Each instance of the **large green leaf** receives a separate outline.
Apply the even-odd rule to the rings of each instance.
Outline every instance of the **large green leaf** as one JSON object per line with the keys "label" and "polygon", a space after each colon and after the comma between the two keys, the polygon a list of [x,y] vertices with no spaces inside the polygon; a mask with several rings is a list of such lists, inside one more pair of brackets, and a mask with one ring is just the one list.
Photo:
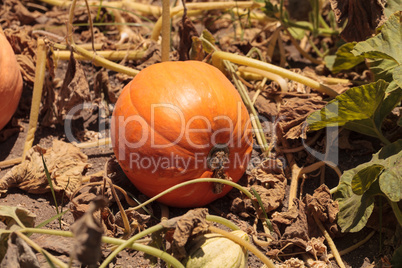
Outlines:
{"label": "large green leaf", "polygon": [[[400,65],[396,67],[395,68],[393,72],[393,78],[398,85],[398,86],[402,88],[402,65]],[[402,50],[402,47],[401,48]]]}
{"label": "large green leaf", "polygon": [[379,178],[379,182],[381,190],[392,202],[399,202],[402,198],[402,151],[395,155],[390,157],[385,160],[384,161],[385,170],[380,174]]}
{"label": "large green leaf", "polygon": [[348,123],[347,127],[353,130],[372,136],[376,136],[376,132],[374,129],[374,116],[384,99],[386,89],[389,84],[380,79],[378,82],[352,88],[337,97],[331,101],[322,109],[313,113],[306,119],[309,126],[309,130],[313,131],[332,126],[342,126]]}
{"label": "large green leaf", "polygon": [[365,226],[374,208],[374,197],[376,193],[375,189],[379,188],[378,184],[378,180],[374,182],[366,192],[362,195],[358,195],[354,194],[351,185],[354,175],[361,169],[370,166],[370,163],[365,163],[353,169],[344,172],[341,178],[341,180],[337,188],[337,192],[334,194],[334,198],[339,202],[339,210],[337,222],[343,232],[358,232]]}
{"label": "large green leaf", "polygon": [[315,112],[308,116],[307,121],[310,131],[315,131],[326,127],[339,126],[343,126],[348,129],[370,136],[376,137],[387,143],[380,131],[382,123],[386,117],[402,99],[402,88],[394,87],[391,92],[388,87],[388,83],[382,80],[370,84],[352,88],[337,97],[320,110]]}
{"label": "large green leaf", "polygon": [[362,169],[355,174],[352,179],[351,185],[353,193],[357,195],[361,195],[365,193],[375,181],[378,177],[384,168],[384,166],[378,164],[374,164]]}
{"label": "large green leaf", "polygon": [[394,14],[396,12],[401,10],[401,0],[387,0],[385,6],[384,12],[387,18],[388,18]]}
{"label": "large green leaf", "polygon": [[335,56],[332,55],[325,57],[325,63],[328,68],[334,73],[337,73],[343,70],[347,70],[352,68],[361,63],[365,61],[365,57],[359,55],[355,57],[351,51],[354,47],[356,44],[356,42],[351,42],[345,44],[340,47],[339,48],[336,53]]}
{"label": "large green leaf", "polygon": [[[388,170],[392,173],[397,171],[400,172],[400,164],[391,164],[395,162],[392,159],[400,157],[402,149],[402,139],[401,139],[381,149],[378,153],[374,154],[371,161],[360,165],[354,168],[344,172],[341,178],[334,197],[339,202],[338,224],[341,228],[343,232],[356,232],[361,230],[366,225],[367,221],[371,214],[374,206],[373,202],[376,195],[384,194],[389,195],[388,191],[397,183],[392,182],[391,188],[386,186],[389,182],[387,181],[388,177],[381,179],[382,174]],[[379,180],[376,171],[371,174],[377,178],[365,178],[363,183],[365,189],[362,194],[356,194],[353,190],[353,181],[360,172],[371,168],[371,167],[381,166],[384,167],[384,171],[379,175]],[[399,184],[402,180],[402,176],[398,176]],[[382,191],[383,187],[387,192],[387,193]],[[395,180],[394,175],[390,180]],[[384,186],[379,185],[384,183]]]}
{"label": "large green leaf", "polygon": [[385,22],[379,34],[362,42],[357,43],[352,51],[355,56],[363,55],[364,57],[376,59],[381,58],[390,59],[395,61],[400,65],[402,62],[402,55],[401,57],[402,49],[402,28],[400,20],[401,20],[401,16],[400,12],[396,12]]}
{"label": "large green leaf", "polygon": [[397,65],[393,69],[392,74],[393,78],[400,88],[402,85],[402,66],[401,68],[402,60],[402,33],[401,14],[402,12],[398,11],[391,16],[384,24],[379,34],[355,45],[353,50],[351,51],[354,56],[363,56],[367,58],[374,59],[385,59],[394,61]]}
{"label": "large green leaf", "polygon": [[387,82],[391,82],[393,78],[392,74],[394,70],[398,65],[398,63],[393,60],[385,59],[377,59],[373,60],[369,59],[368,62],[369,67],[372,72],[373,72],[375,81],[376,80],[382,79]]}

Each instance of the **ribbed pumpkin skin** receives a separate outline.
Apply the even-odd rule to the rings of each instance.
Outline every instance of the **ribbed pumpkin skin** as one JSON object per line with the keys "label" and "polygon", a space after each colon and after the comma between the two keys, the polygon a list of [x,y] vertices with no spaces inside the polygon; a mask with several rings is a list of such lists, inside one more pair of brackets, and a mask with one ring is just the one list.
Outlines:
{"label": "ribbed pumpkin skin", "polygon": [[[203,177],[212,177],[213,173],[202,161],[206,161],[207,156],[214,144],[225,144],[232,140],[235,143],[229,144],[229,158],[230,162],[224,172],[236,182],[241,178],[245,171],[252,148],[252,139],[251,126],[248,113],[237,91],[227,78],[216,68],[208,64],[196,61],[166,62],[152,65],[141,71],[123,90],[115,106],[111,128],[111,136],[115,154],[123,170],[134,185],[144,194],[151,197],[181,182]],[[197,183],[180,188],[162,197],[158,201],[171,206],[180,207],[194,207],[203,206],[225,195],[230,191],[231,187],[225,186],[220,194],[213,193],[213,183]],[[131,148],[127,144],[141,141],[145,144]],[[186,125],[193,130],[198,129],[205,130],[196,132],[185,131]],[[230,125],[232,121],[234,131],[229,131]],[[151,144],[165,145],[163,149]],[[138,121],[129,121],[130,116]],[[202,148],[195,148],[199,145],[207,145]],[[175,158],[180,160],[176,162],[170,160]],[[213,136],[216,141],[210,141]],[[142,124],[138,122],[143,118]],[[166,160],[165,165],[161,163]],[[187,169],[184,162],[188,164]]]}
{"label": "ribbed pumpkin skin", "polygon": [[[186,244],[186,249],[188,253],[188,257],[183,262],[186,268],[247,268],[248,254],[247,250],[235,242],[219,234],[207,233],[209,234],[200,235],[195,238]],[[235,231],[230,232],[248,242],[249,240],[248,234],[240,230]]]}
{"label": "ribbed pumpkin skin", "polygon": [[22,89],[23,83],[19,67],[13,50],[11,46],[5,36],[0,33],[0,130],[8,123],[16,110],[22,93]]}

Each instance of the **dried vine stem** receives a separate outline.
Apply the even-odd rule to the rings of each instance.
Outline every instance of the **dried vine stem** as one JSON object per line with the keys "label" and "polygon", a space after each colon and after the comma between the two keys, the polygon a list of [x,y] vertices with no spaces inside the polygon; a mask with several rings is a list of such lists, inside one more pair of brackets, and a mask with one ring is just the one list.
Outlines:
{"label": "dried vine stem", "polygon": [[260,75],[274,81],[278,83],[280,87],[283,92],[288,92],[288,86],[286,81],[282,76],[269,72],[261,70],[256,68],[250,67],[240,66],[238,69],[240,73],[247,73],[247,72]]}
{"label": "dried vine stem", "polygon": [[339,95],[336,91],[329,87],[312,79],[302,75],[298,74],[286,69],[261,61],[243,56],[221,51],[217,51],[212,54],[212,61],[215,66],[222,70],[224,65],[224,60],[239,64],[256,68],[262,70],[267,71],[298,82],[317,90],[318,91],[326,94],[333,98]]}
{"label": "dried vine stem", "polygon": [[[110,61],[120,61],[124,59],[129,60],[139,60],[143,58],[146,53],[146,51],[142,50],[130,50],[128,51],[97,51],[96,54],[97,55]],[[56,60],[69,60],[70,58],[70,51],[54,51],[54,56]],[[76,60],[93,60],[93,58],[88,58],[82,55],[74,53],[74,56]],[[79,47],[83,48],[82,46]]]}
{"label": "dried vine stem", "polygon": [[[186,8],[190,11],[191,10],[210,10],[229,9],[237,7],[240,8],[249,8],[260,7],[263,5],[253,1],[249,1],[241,2],[229,1],[231,2],[214,2],[194,3],[190,3],[186,4]],[[163,25],[161,16],[156,23],[155,23],[151,37],[151,40],[156,41],[158,40]],[[182,14],[184,9],[181,5],[170,9],[170,18],[174,17],[174,16]]]}
{"label": "dried vine stem", "polygon": [[44,81],[46,68],[46,46],[43,39],[38,39],[37,46],[37,56],[34,85],[32,100],[28,130],[27,136],[25,142],[24,148],[22,156],[22,160],[24,160],[28,150],[32,147],[33,141],[34,139],[38,121],[40,107],[42,95]]}
{"label": "dried vine stem", "polygon": [[[367,235],[364,239],[349,247],[343,250],[339,251],[339,255],[341,256],[349,253],[366,243],[375,233],[375,231],[372,231],[371,233]],[[328,256],[327,256],[329,259],[334,258],[334,255],[332,254],[328,254]]]}
{"label": "dried vine stem", "polygon": [[69,266],[54,256],[44,249],[40,247],[40,246],[30,239],[25,235],[19,231],[15,231],[16,236],[17,235],[27,243],[27,244],[33,248],[38,252],[42,254],[50,260],[59,267],[64,268],[68,268]]}
{"label": "dried vine stem", "polygon": [[170,25],[171,27],[170,20],[171,20],[170,15],[170,1],[168,0],[162,0],[162,15],[161,19],[162,25],[162,36],[161,61],[164,62],[169,60],[170,42]]}
{"label": "dried vine stem", "polygon": [[316,223],[326,239],[329,246],[330,246],[332,253],[340,268],[346,268],[336,247],[331,237],[321,222],[313,212],[313,216]]}

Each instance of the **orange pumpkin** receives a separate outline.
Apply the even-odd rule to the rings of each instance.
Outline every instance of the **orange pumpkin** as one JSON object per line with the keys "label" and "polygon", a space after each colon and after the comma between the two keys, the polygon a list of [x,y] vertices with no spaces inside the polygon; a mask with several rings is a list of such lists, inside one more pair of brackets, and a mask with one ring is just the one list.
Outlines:
{"label": "orange pumpkin", "polygon": [[13,50],[11,46],[7,40],[5,36],[0,33],[0,130],[7,124],[17,109],[18,105],[22,92],[23,83],[20,70]]}
{"label": "orange pumpkin", "polygon": [[[142,70],[123,90],[115,106],[111,126],[111,137],[115,154],[124,172],[134,185],[144,194],[151,197],[179,183],[198,178],[221,177],[237,182],[245,172],[252,149],[252,135],[249,114],[234,86],[217,68],[199,61],[187,61],[183,62],[166,62],[155,64]],[[158,201],[171,206],[180,207],[196,207],[205,205],[227,194],[232,188],[226,185],[217,189],[213,183],[207,182],[187,185],[161,197]]]}

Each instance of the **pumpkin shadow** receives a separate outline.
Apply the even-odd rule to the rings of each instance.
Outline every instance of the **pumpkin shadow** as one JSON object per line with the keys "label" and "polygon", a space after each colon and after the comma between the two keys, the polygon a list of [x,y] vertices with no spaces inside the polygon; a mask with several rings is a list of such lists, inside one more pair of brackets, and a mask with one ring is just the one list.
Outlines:
{"label": "pumpkin shadow", "polygon": [[0,142],[0,161],[2,161],[6,159],[10,154],[14,146],[17,141],[20,132],[19,132],[12,135],[3,141]]}

